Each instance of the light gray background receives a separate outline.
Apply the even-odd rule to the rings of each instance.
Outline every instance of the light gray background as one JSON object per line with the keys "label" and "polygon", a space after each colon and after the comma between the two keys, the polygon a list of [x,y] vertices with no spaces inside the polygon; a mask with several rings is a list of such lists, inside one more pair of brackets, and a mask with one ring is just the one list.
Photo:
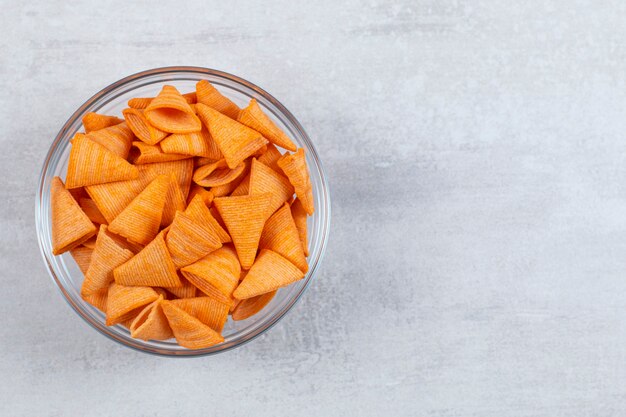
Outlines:
{"label": "light gray background", "polygon": [[[265,2],[166,2],[136,1],[71,3],[67,1],[29,2],[0,0],[0,34],[0,256],[0,416],[392,415],[397,416],[605,416],[626,414],[626,4],[622,1],[509,1],[469,0]],[[327,169],[333,196],[333,228],[323,269],[302,302],[274,329],[249,345],[219,356],[190,360],[169,360],[129,351],[95,332],[69,309],[49,279],[37,249],[33,214],[36,183],[48,145],[69,115],[89,96],[115,80],[140,70],[167,65],[204,65],[237,74],[267,89],[297,116],[314,141]]]}

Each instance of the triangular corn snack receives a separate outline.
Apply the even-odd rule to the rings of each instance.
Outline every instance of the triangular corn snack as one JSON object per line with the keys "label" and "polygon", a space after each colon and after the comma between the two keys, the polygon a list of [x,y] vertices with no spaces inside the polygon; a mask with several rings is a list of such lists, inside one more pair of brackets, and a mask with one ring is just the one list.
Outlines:
{"label": "triangular corn snack", "polygon": [[85,242],[95,234],[97,230],[93,223],[76,202],[59,177],[54,177],[51,182],[51,212],[52,234],[52,247],[54,255],[59,255]]}
{"label": "triangular corn snack", "polygon": [[234,321],[244,320],[256,314],[260,311],[273,299],[276,294],[276,290],[254,297],[246,299],[240,301],[233,310],[231,314]]}
{"label": "triangular corn snack", "polygon": [[91,258],[91,262],[85,276],[80,293],[84,296],[92,294],[100,290],[108,289],[109,284],[114,281],[113,270],[129,260],[134,256],[133,252],[119,245],[116,239],[111,236],[107,231],[107,225],[101,225],[99,231],[95,246]]}
{"label": "triangular corn snack", "polygon": [[150,243],[140,252],[128,261],[115,269],[114,274],[115,282],[122,285],[139,286],[177,287],[182,285],[178,276],[165,242],[164,237],[164,233],[159,233],[155,239]]}
{"label": "triangular corn snack", "polygon": [[212,187],[210,190],[213,193],[214,197],[221,197],[230,195],[249,175],[251,162],[251,159],[248,159],[243,162],[245,166],[238,176],[233,179],[229,182],[225,184]]}
{"label": "triangular corn snack", "polygon": [[93,200],[89,198],[82,198],[78,201],[81,208],[91,221],[98,224],[106,224],[108,223],[106,219],[101,212]]}
{"label": "triangular corn snack", "polygon": [[124,208],[157,176],[162,174],[167,175],[175,174],[184,197],[186,195],[190,186],[193,169],[193,159],[184,159],[186,160],[138,165],[139,176],[136,180],[126,181],[90,186],[87,190],[89,195],[93,199],[104,216],[110,222],[121,213]]}
{"label": "triangular corn snack", "polygon": [[163,301],[161,305],[170,326],[176,338],[178,344],[189,349],[199,349],[209,347],[223,342],[224,338],[219,334],[196,318],[187,313],[173,304],[169,301]]}
{"label": "triangular corn snack", "polygon": [[246,180],[249,176],[250,168],[252,160],[252,156],[244,161],[245,166],[239,175],[226,184],[215,186],[210,188],[211,193],[216,197],[221,197],[231,195],[232,192],[239,187],[240,184]]}
{"label": "triangular corn snack", "polygon": [[92,112],[90,112],[85,114],[82,118],[82,122],[86,133],[88,133],[109,127],[123,122],[125,120],[112,116],[104,115]]}
{"label": "triangular corn snack", "polygon": [[130,203],[109,225],[109,230],[134,242],[146,245],[153,240],[159,231],[167,194],[170,183],[170,178],[165,175],[159,175],[136,197]]}
{"label": "triangular corn snack", "polygon": [[143,113],[151,125],[165,132],[174,133],[186,133],[199,132],[203,126],[200,121],[185,99],[174,86],[165,85],[162,89],[158,96],[154,98]]}
{"label": "triangular corn snack", "polygon": [[209,131],[224,156],[229,167],[233,169],[267,143],[267,141],[261,134],[226,116],[210,107],[199,103],[197,106],[198,115]]}
{"label": "triangular corn snack", "polygon": [[[154,97],[147,98],[143,97],[137,98],[131,98],[128,102],[128,106],[132,108],[139,109],[143,109],[147,108],[154,98]],[[196,95],[195,91],[189,93],[181,94],[187,103],[192,104],[196,103]]]}
{"label": "triangular corn snack", "polygon": [[110,326],[127,321],[134,318],[143,308],[146,305],[156,300],[159,296],[156,291],[149,287],[141,287],[137,286],[133,287],[112,283],[109,288],[107,300],[106,315],[106,325]]}
{"label": "triangular corn snack", "polygon": [[122,112],[128,126],[133,132],[135,136],[145,143],[151,145],[155,145],[166,137],[168,133],[156,128],[150,124],[145,116],[144,110],[131,109],[124,109]]}
{"label": "triangular corn snack", "polygon": [[309,172],[305,158],[305,153],[303,148],[299,148],[294,154],[287,154],[280,158],[277,163],[286,175],[293,186],[297,196],[301,201],[302,205],[306,212],[311,216],[314,212],[314,201]]}
{"label": "triangular corn snack", "polygon": [[253,159],[250,174],[249,195],[254,195],[266,193],[270,193],[272,197],[269,209],[269,215],[273,213],[287,201],[294,193],[294,188],[286,177],[273,170],[267,166]]}
{"label": "triangular corn snack", "polygon": [[202,166],[194,171],[193,181],[197,184],[204,187],[215,187],[227,184],[233,181],[240,176],[246,167],[246,164],[243,162],[233,169],[228,168],[225,160],[221,159],[212,164]]}
{"label": "triangular corn snack", "polygon": [[237,120],[241,123],[261,133],[267,140],[276,145],[291,151],[296,151],[296,146],[286,134],[265,114],[254,98],[252,98],[248,106],[240,111]]}
{"label": "triangular corn snack", "polygon": [[83,274],[86,274],[87,271],[91,262],[92,252],[93,254],[93,249],[82,246],[78,246],[69,251],[70,253],[76,263]]}
{"label": "triangular corn snack", "polygon": [[224,243],[231,242],[231,238],[222,225],[214,216],[212,212],[206,206],[200,196],[196,196],[189,204],[184,213],[188,215],[198,223],[204,224],[211,228],[218,237],[221,242]]}
{"label": "triangular corn snack", "polygon": [[309,255],[308,245],[307,228],[307,214],[302,205],[300,199],[296,198],[291,205],[291,211],[294,222],[298,230],[299,235],[302,245],[305,256]]}
{"label": "triangular corn snack", "polygon": [[178,160],[192,158],[188,155],[184,155],[164,153],[159,144],[153,145],[149,145],[141,141],[132,141],[132,148],[129,155],[129,160],[133,163],[138,165],[155,163],[160,162],[176,161]]}
{"label": "triangular corn snack", "polygon": [[166,340],[171,338],[174,336],[167,319],[162,309],[161,304],[164,298],[161,294],[158,299],[146,306],[144,308],[135,318],[129,327],[132,337],[135,338],[145,340]]}
{"label": "triangular corn snack", "polygon": [[166,243],[174,264],[178,268],[188,265],[207,255],[222,246],[219,237],[209,224],[202,222],[196,221],[189,215],[183,212],[177,212],[173,222],[166,236]]}
{"label": "triangular corn snack", "polygon": [[308,272],[308,266],[301,242],[299,233],[291,213],[290,205],[286,203],[275,212],[266,222],[260,239],[259,248],[272,250],[284,257],[304,272]]}
{"label": "triangular corn snack", "polygon": [[232,297],[232,293],[238,284],[241,268],[236,254],[232,248],[228,246],[224,246],[196,262],[181,269],[181,272],[186,279],[205,294],[225,303],[230,304]]}
{"label": "triangular corn snack", "polygon": [[175,300],[172,300],[171,303],[199,320],[206,325],[210,327],[218,333],[221,333],[228,318],[229,309],[229,305],[221,302],[211,297],[194,297]]}
{"label": "triangular corn snack", "polygon": [[244,269],[248,269],[253,265],[257,250],[261,233],[266,220],[270,214],[268,210],[272,197],[270,193],[256,195],[215,198],[214,204],[221,216],[226,226],[235,246],[241,265]]}
{"label": "triangular corn snack", "polygon": [[135,136],[125,121],[122,123],[89,133],[86,136],[93,141],[103,146],[112,152],[124,159],[128,157],[132,142]]}
{"label": "triangular corn snack", "polygon": [[171,224],[177,211],[183,211],[186,207],[186,200],[182,192],[175,176],[175,174],[171,174],[167,193],[161,221],[161,228],[165,228]]}
{"label": "triangular corn snack", "polygon": [[214,196],[211,192],[207,190],[203,187],[196,184],[192,184],[187,201],[189,204],[197,194],[200,196],[207,207],[209,207],[212,203]]}
{"label": "triangular corn snack", "polygon": [[272,251],[264,249],[260,253],[255,262],[244,279],[235,290],[233,294],[234,297],[241,300],[250,298],[273,291],[279,288],[286,286],[303,278],[305,274],[285,258],[278,254]]}
{"label": "triangular corn snack", "polygon": [[201,80],[196,85],[196,90],[197,102],[208,106],[233,119],[237,119],[238,114],[240,110],[238,106],[229,99],[221,94],[212,84],[205,80]]}
{"label": "triangular corn snack", "polygon": [[140,168],[140,172],[142,168],[146,170],[147,175],[152,179],[161,174],[164,174],[169,176],[173,174],[177,180],[184,198],[187,198],[192,179],[193,171],[193,159],[186,159],[184,160],[161,163],[147,164],[141,167]]}
{"label": "triangular corn snack", "polygon": [[84,136],[77,136],[73,138],[69,159],[66,183],[66,188],[73,188],[117,181],[130,180],[137,178],[139,174],[138,169],[122,158],[107,149]]}
{"label": "triangular corn snack", "polygon": [[282,171],[276,162],[282,157],[282,153],[271,143],[267,145],[267,150],[257,158],[258,161],[273,169],[273,170],[277,172],[282,173]]}
{"label": "triangular corn snack", "polygon": [[190,155],[191,156],[197,156],[219,160],[223,157],[217,145],[206,128],[202,128],[202,131],[184,134],[171,134],[160,142],[161,147],[165,153]]}
{"label": "triangular corn snack", "polygon": [[108,287],[107,287],[89,295],[81,295],[82,298],[87,302],[101,311],[106,314],[107,306],[108,291]]}

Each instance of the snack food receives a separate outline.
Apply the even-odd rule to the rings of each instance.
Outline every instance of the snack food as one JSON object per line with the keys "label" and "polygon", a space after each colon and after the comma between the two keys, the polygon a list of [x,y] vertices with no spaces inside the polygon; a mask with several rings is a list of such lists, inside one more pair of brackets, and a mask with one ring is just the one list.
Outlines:
{"label": "snack food", "polygon": [[83,300],[105,313],[106,325],[121,325],[128,328],[131,336],[143,340],[166,340],[174,337],[180,346],[191,349],[201,349],[224,341],[223,331],[228,334],[228,319],[245,320],[262,310],[281,288],[301,279],[307,271],[307,216],[313,213],[313,196],[304,154],[262,109],[254,98],[243,110],[207,81],[199,81],[194,92],[182,94],[174,87],[166,85],[156,97],[140,97],[129,100],[129,107],[117,115],[87,114],[83,119],[85,131],[73,137],[65,185],[59,176],[51,181],[51,198],[53,249],[55,256],[69,251],[85,277],[81,290]]}

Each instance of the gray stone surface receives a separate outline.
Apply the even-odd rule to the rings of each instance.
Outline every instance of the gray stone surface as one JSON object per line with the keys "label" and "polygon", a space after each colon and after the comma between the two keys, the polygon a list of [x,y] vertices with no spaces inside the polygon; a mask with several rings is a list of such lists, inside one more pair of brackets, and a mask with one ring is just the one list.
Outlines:
{"label": "gray stone surface", "polygon": [[[626,414],[626,82],[626,4],[621,1],[570,1],[420,0],[416,1],[220,2],[187,1],[181,10],[171,2],[27,2],[3,0],[0,18],[0,318],[0,416],[392,415],[397,416],[605,416]],[[58,129],[78,105],[106,84],[143,69],[177,64],[215,67],[244,77],[266,88],[294,112],[314,140],[328,171],[333,197],[333,228],[324,268],[302,302],[273,330],[249,345],[216,357],[172,361],[130,351],[100,336],[69,309],[48,277],[37,248],[33,215],[36,183],[45,153]]]}

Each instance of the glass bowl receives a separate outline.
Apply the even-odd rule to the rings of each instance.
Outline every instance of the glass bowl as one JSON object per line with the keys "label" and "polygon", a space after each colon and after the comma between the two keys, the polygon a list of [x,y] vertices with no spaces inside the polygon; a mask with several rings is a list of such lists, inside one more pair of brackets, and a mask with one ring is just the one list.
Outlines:
{"label": "glass bowl", "polygon": [[[328,240],[330,221],[330,196],[327,182],[321,162],[311,140],[295,117],[277,100],[261,88],[241,78],[224,72],[198,67],[167,67],[149,70],[132,75],[118,81],[100,91],[84,103],[66,122],[54,140],[43,164],[36,199],[36,225],[40,250],[51,277],[65,299],[78,315],[99,332],[125,346],[144,352],[159,355],[181,357],[207,355],[223,352],[248,342],[266,331],[279,321],[295,304],[305,292],[318,271]],[[316,211],[308,220],[309,238],[309,271],[303,279],[285,288],[280,289],[272,301],[259,313],[246,320],[234,322],[230,318],[223,331],[225,341],[219,345],[197,350],[191,350],[178,346],[174,340],[164,341],[143,341],[132,338],[128,330],[120,325],[106,327],[104,314],[81,298],[80,291],[83,275],[68,252],[60,256],[52,256],[50,202],[50,182],[55,175],[65,178],[72,135],[82,129],[81,117],[89,111],[120,116],[129,98],[156,96],[164,84],[173,85],[183,93],[195,90],[195,83],[202,79],[210,81],[225,95],[241,107],[245,107],[250,98],[255,98],[263,109],[291,138],[298,146],[304,148],[311,176]]]}

